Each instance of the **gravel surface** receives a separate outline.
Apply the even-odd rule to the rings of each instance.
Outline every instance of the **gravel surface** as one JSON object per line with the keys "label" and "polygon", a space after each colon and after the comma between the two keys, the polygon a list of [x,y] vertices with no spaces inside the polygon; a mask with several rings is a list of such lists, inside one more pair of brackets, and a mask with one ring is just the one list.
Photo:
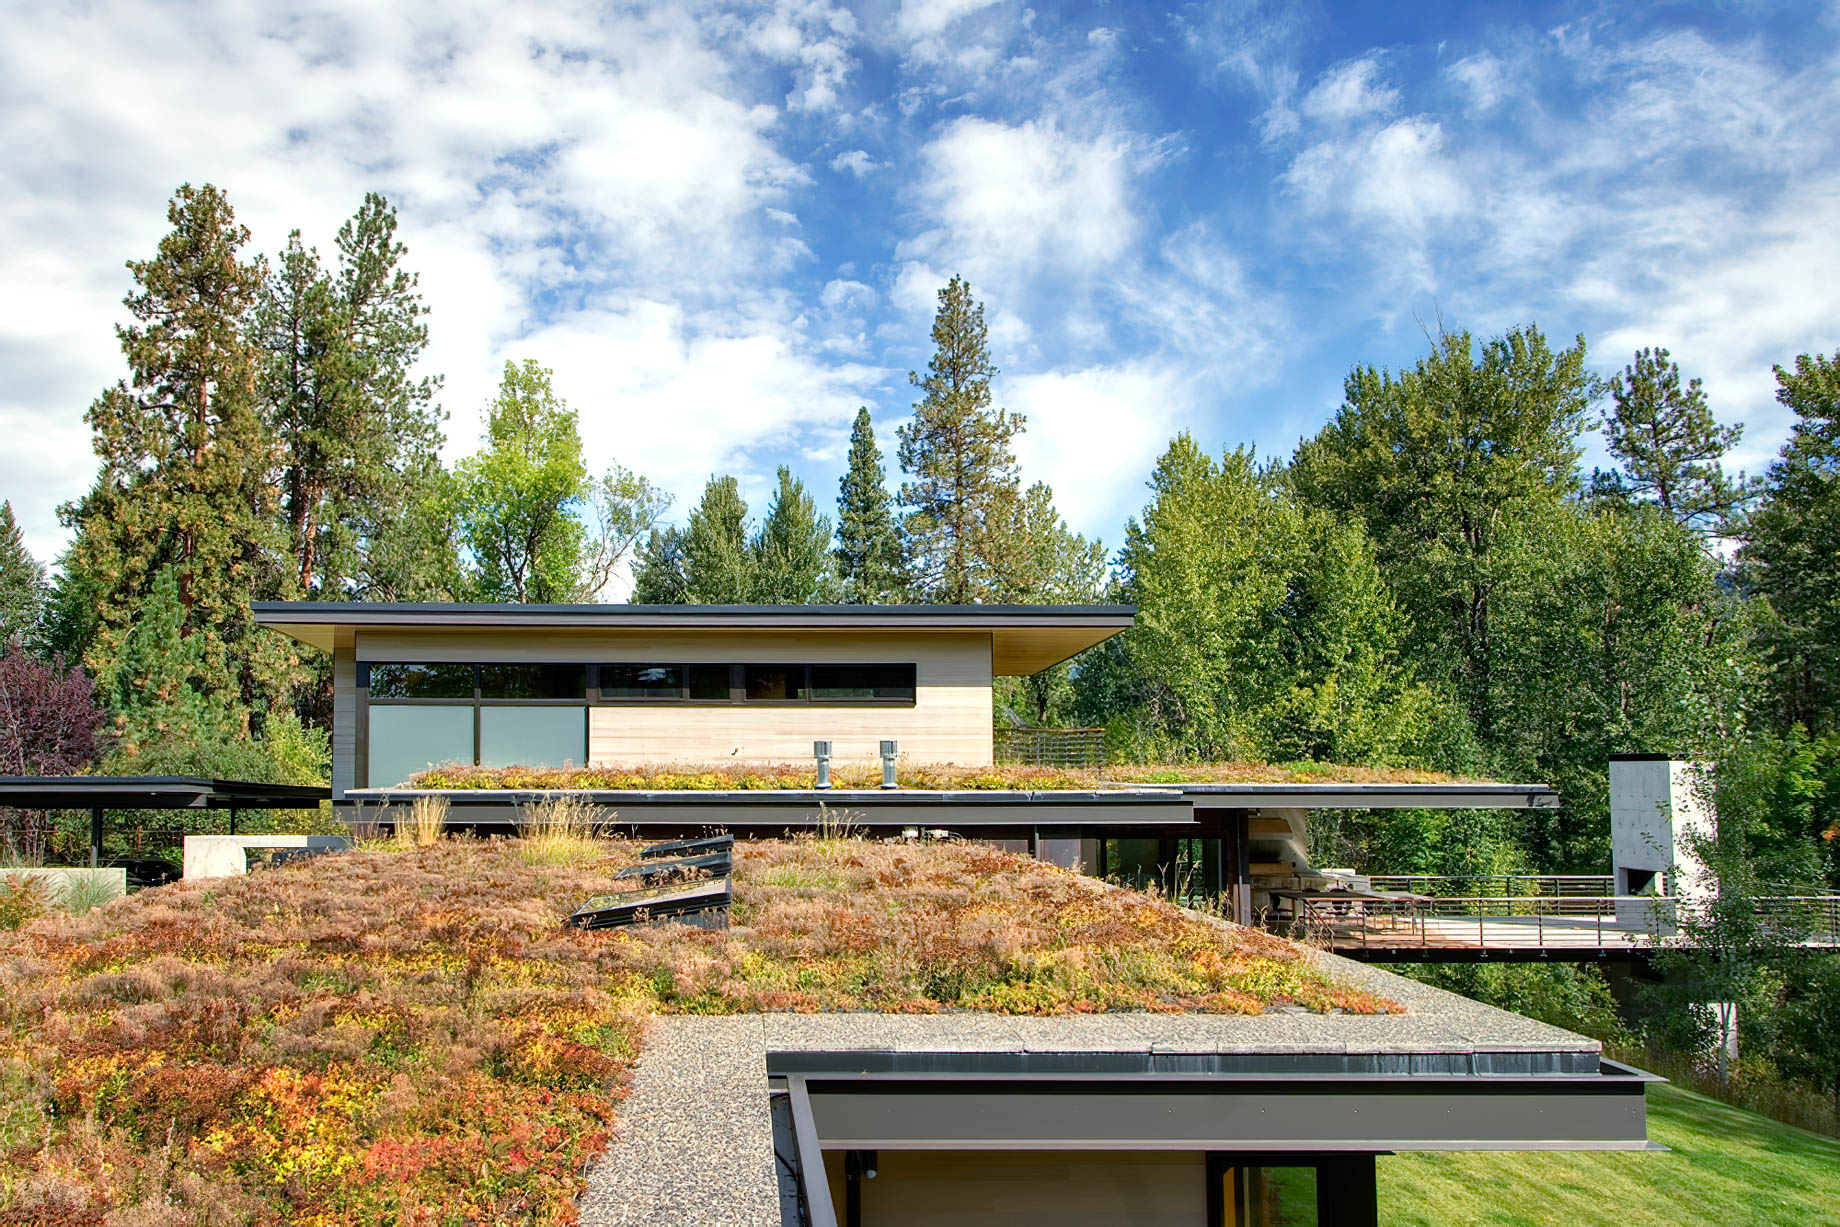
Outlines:
{"label": "gravel surface", "polygon": [[768,1104],[768,1052],[827,1051],[1029,1053],[1081,1052],[1112,1053],[1375,1054],[1407,1073],[1421,1067],[1488,1075],[1491,1053],[1517,1060],[1534,1053],[1551,1053],[1555,1062],[1591,1062],[1600,1046],[1594,1041],[1348,960],[1315,954],[1330,975],[1389,997],[1407,1008],[1404,1014],[1374,1016],[1274,1013],[1256,1016],[1115,1014],[1039,1018],[986,1015],[777,1014],[730,1017],[663,1017],[653,1020],[643,1043],[631,1093],[619,1111],[619,1130],[608,1154],[592,1169],[580,1209],[583,1227],[644,1224],[659,1227],[722,1227],[779,1223],[779,1211]]}

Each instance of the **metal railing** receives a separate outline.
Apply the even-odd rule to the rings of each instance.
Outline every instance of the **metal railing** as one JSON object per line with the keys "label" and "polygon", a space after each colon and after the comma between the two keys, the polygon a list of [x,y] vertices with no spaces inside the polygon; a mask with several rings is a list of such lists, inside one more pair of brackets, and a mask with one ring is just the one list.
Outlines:
{"label": "metal railing", "polygon": [[[1681,939],[1682,900],[1663,896],[1618,896],[1484,895],[1391,899],[1352,894],[1346,899],[1292,899],[1290,914],[1276,918],[1276,926],[1294,937],[1336,950],[1461,949],[1491,950],[1642,949]],[[1778,934],[1786,945],[1840,947],[1840,896],[1777,896],[1754,899],[1763,934]]]}
{"label": "metal railing", "polygon": [[1398,891],[1437,896],[1475,896],[1532,897],[1547,896],[1608,897],[1613,889],[1613,875],[1590,875],[1484,874],[1478,875],[1374,874],[1366,876],[1375,890]]}
{"label": "metal railing", "polygon": [[1100,728],[1054,728],[1004,727],[995,730],[995,758],[1000,763],[1077,768],[1095,768],[1105,765],[1104,731]]}

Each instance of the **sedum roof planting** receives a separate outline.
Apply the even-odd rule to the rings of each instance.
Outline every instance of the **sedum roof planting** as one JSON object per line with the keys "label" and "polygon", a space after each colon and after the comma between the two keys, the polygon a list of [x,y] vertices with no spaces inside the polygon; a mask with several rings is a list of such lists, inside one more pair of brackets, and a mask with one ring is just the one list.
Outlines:
{"label": "sedum roof planting", "polygon": [[565,928],[562,920],[585,898],[636,886],[613,875],[638,860],[639,843],[614,840],[537,853],[527,841],[446,841],[414,851],[371,848],[234,878],[172,884],[99,907],[85,916],[45,915],[0,938],[0,1220],[84,1222],[131,1210],[197,1222],[572,1221],[586,1161],[603,1148],[653,1015],[798,1012],[1017,1014],[1255,1014],[1274,1006],[1313,1012],[1386,1013],[1393,1002],[1333,977],[1299,947],[1261,933],[1210,923],[1149,897],[980,845],[881,843],[834,837],[741,843],[735,852],[733,928],[715,931],[670,926],[600,933]]}

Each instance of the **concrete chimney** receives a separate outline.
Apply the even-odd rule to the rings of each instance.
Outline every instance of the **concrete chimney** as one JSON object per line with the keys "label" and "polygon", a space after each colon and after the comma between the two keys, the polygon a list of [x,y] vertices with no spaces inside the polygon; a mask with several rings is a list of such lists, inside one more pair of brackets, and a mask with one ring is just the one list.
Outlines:
{"label": "concrete chimney", "polygon": [[1696,853],[1693,841],[1712,834],[1713,816],[1709,799],[1702,796],[1705,765],[1661,755],[1612,755],[1609,764],[1612,859],[1615,895],[1664,894],[1686,900],[1702,894],[1708,886],[1705,870]]}

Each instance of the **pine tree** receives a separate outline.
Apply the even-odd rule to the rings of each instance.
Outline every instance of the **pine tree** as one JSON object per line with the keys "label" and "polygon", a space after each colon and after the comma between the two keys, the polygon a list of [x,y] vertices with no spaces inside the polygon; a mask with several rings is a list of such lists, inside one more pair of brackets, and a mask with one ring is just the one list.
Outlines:
{"label": "pine tree", "polygon": [[46,603],[47,593],[44,569],[26,547],[9,501],[0,502],[0,648],[15,641],[30,641],[35,639]]}
{"label": "pine tree", "polygon": [[261,389],[282,450],[280,468],[283,510],[301,594],[343,598],[366,556],[398,525],[407,506],[426,494],[413,488],[441,446],[440,413],[432,404],[439,378],[414,378],[410,371],[428,342],[416,277],[400,267],[406,248],[395,239],[396,215],[386,200],[373,192],[337,235],[338,267],[328,273],[295,231],[267,283],[257,318],[266,355]]}
{"label": "pine tree", "polygon": [[685,598],[689,603],[718,604],[743,604],[752,601],[755,590],[754,568],[747,535],[748,510],[733,476],[711,477],[698,506],[689,515],[682,539],[682,552]]}
{"label": "pine tree", "polygon": [[860,407],[852,430],[848,468],[840,481],[836,558],[846,600],[857,603],[878,603],[902,600],[906,587],[899,534],[893,516],[892,502],[886,487],[882,455],[876,443],[869,409]]}
{"label": "pine tree", "polygon": [[956,604],[991,600],[1001,580],[991,557],[1000,499],[1018,483],[1011,440],[1023,429],[1024,417],[991,407],[990,379],[997,373],[990,360],[982,305],[973,302],[969,284],[956,276],[939,293],[939,306],[931,335],[936,349],[925,376],[910,372],[910,382],[924,391],[912,422],[899,429],[899,461],[909,478],[901,488],[900,501],[909,508],[905,523],[908,562],[917,587],[929,600]]}
{"label": "pine tree", "polygon": [[93,490],[60,513],[77,534],[64,562],[72,593],[83,593],[96,626],[85,660],[101,679],[112,677],[125,639],[161,569],[171,566],[185,633],[199,639],[199,675],[246,710],[266,711],[278,704],[297,668],[295,659],[278,638],[256,628],[248,614],[251,597],[283,595],[290,588],[271,481],[277,448],[259,413],[256,384],[261,355],[248,336],[248,316],[262,288],[263,264],[240,256],[248,235],[217,188],[184,185],[167,210],[172,227],[152,259],[128,264],[138,286],[124,301],[136,322],[117,331],[131,374],[95,402],[87,413],[101,467]]}
{"label": "pine tree", "polygon": [[752,600],[765,604],[798,604],[823,603],[836,598],[836,582],[831,570],[830,544],[832,533],[830,520],[817,514],[814,500],[786,466],[778,467],[778,487],[750,547],[754,575]]}
{"label": "pine tree", "polygon": [[210,635],[188,628],[174,568],[168,565],[155,574],[147,597],[140,602],[137,621],[125,638],[116,666],[103,685],[103,696],[113,716],[114,746],[105,765],[119,774],[174,774],[256,779],[266,778],[268,763],[257,742],[243,734],[250,720],[242,704],[211,681]]}
{"label": "pine tree", "polygon": [[1714,533],[1749,500],[1751,488],[1742,476],[1732,481],[1723,471],[1720,458],[1742,438],[1743,426],[1720,427],[1714,420],[1699,378],[1692,379],[1682,388],[1680,372],[1666,349],[1641,349],[1625,371],[1611,379],[1608,388],[1614,405],[1604,424],[1608,449],[1621,463],[1628,479],[1615,483],[1620,493],[1654,502],[1677,522],[1703,534]]}

